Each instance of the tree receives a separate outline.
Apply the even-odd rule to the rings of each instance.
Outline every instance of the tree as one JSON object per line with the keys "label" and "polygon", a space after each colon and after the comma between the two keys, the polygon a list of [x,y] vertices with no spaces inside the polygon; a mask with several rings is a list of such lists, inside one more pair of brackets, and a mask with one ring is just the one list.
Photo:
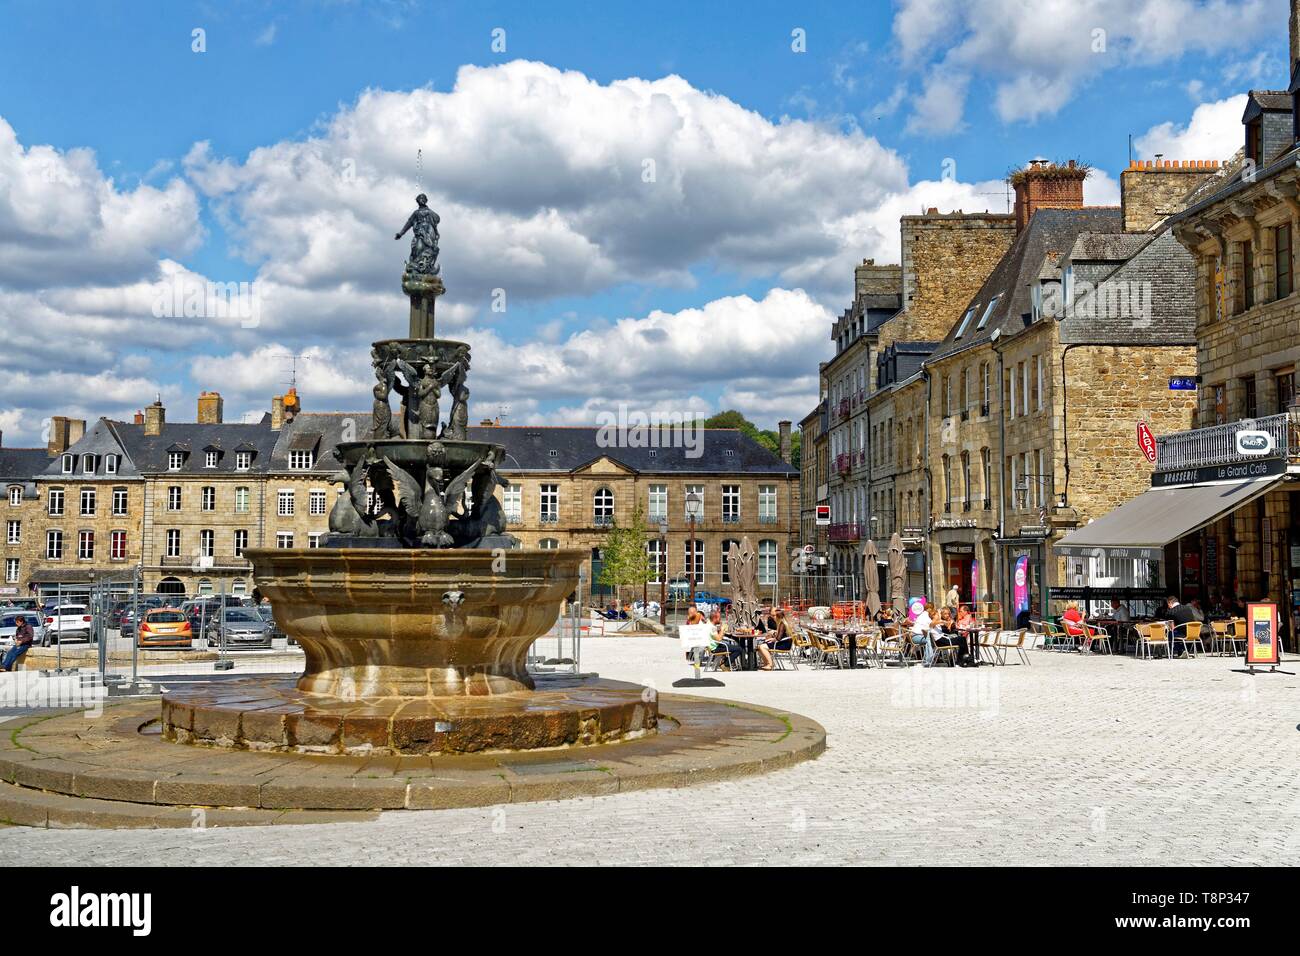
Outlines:
{"label": "tree", "polygon": [[[737,410],[729,409],[718,413],[704,420],[701,425],[706,428],[721,428],[738,430],[775,455],[780,456],[780,439],[779,432],[772,430],[760,430]],[[791,463],[794,468],[800,468],[801,456],[801,432],[793,431],[791,437]]]}
{"label": "tree", "polygon": [[616,519],[607,536],[603,549],[603,566],[598,582],[613,589],[621,609],[622,603],[621,586],[635,587],[647,584],[653,576],[646,541],[644,513],[639,503],[635,508],[629,526],[621,526]]}

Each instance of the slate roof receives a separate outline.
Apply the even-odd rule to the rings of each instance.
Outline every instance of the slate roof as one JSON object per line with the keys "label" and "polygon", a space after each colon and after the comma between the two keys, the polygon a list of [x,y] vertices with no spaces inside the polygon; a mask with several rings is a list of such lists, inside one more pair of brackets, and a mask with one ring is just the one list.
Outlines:
{"label": "slate roof", "polygon": [[[81,445],[97,432],[100,424],[106,425],[127,458],[119,468],[119,474],[133,475],[168,473],[168,449],[175,446],[189,451],[181,468],[177,473],[189,475],[237,473],[235,449],[243,445],[250,445],[256,450],[247,473],[266,472],[277,435],[266,421],[253,424],[239,423],[212,424],[188,422],[164,423],[159,436],[146,435],[144,425],[101,419],[88,435],[68,450],[81,454]],[[216,468],[206,468],[204,450],[207,446],[223,450]],[[56,473],[57,464],[48,473]]]}
{"label": "slate roof", "polygon": [[[1121,233],[1122,215],[1119,207],[1086,207],[1079,209],[1038,208],[961,315],[973,306],[975,314],[960,339],[956,336],[962,322],[960,317],[932,356],[931,362],[989,340],[994,330],[1000,330],[1003,336],[1014,334],[1026,328],[1031,311],[1030,284],[1036,281],[1044,259],[1050,251],[1066,252],[1080,233]],[[995,295],[999,298],[984,328],[977,328],[977,324]]]}
{"label": "slate roof", "polygon": [[0,447],[0,483],[11,484],[20,482],[25,483],[44,470],[51,460],[47,455],[45,448]]}
{"label": "slate roof", "polygon": [[[797,476],[799,471],[739,431],[730,429],[703,429],[699,458],[691,458],[684,447],[638,448],[600,447],[601,429],[592,426],[554,427],[520,426],[470,426],[469,440],[499,443],[507,448],[504,471],[569,473],[604,456],[640,473],[743,473]],[[316,463],[310,473],[333,474],[340,466],[330,451],[341,441],[345,427],[363,437],[371,419],[368,412],[301,413],[282,430],[272,456],[272,471],[288,470],[288,450],[299,433],[320,434]]]}
{"label": "slate roof", "polygon": [[1248,94],[1248,102],[1243,115],[1243,123],[1248,121],[1261,112],[1283,112],[1290,113],[1292,109],[1291,95],[1286,91],[1258,90],[1250,90]]}
{"label": "slate roof", "polygon": [[1069,250],[1069,259],[1076,264],[1083,261],[1104,262],[1117,262],[1126,260],[1138,249],[1148,241],[1149,236],[1144,233],[1105,233],[1083,232],[1078,235]]}

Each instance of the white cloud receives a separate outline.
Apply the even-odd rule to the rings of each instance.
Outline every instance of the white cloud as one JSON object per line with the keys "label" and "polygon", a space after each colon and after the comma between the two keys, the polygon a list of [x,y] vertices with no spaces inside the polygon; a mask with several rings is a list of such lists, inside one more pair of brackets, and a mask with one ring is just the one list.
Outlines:
{"label": "white cloud", "polygon": [[1222,100],[1198,105],[1186,126],[1169,121],[1152,127],[1133,141],[1140,158],[1149,159],[1160,153],[1167,160],[1209,159],[1227,160],[1242,146],[1244,135],[1241,120],[1247,101],[1245,93]]}
{"label": "white cloud", "polygon": [[[994,85],[994,106],[1003,122],[1030,121],[1057,113],[1082,86],[1106,69],[1155,66],[1193,53],[1219,57],[1238,51],[1253,51],[1261,41],[1275,37],[1285,21],[1285,7],[1274,0],[960,0],[900,0],[892,27],[902,63],[913,70],[927,69],[927,78],[914,106],[923,116],[915,122],[917,131],[940,132],[960,129],[962,77],[988,78]],[[1260,56],[1238,68],[1244,75],[1261,70]],[[941,96],[945,81],[954,83],[953,99],[946,103]]]}

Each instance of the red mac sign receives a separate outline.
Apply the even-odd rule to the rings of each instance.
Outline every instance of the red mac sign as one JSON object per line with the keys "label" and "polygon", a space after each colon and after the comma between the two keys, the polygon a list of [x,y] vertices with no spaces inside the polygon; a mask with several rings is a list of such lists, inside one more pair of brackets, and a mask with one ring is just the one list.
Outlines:
{"label": "red mac sign", "polygon": [[1157,459],[1157,451],[1155,437],[1145,422],[1139,422],[1137,428],[1138,443],[1141,450],[1150,463],[1155,463]]}

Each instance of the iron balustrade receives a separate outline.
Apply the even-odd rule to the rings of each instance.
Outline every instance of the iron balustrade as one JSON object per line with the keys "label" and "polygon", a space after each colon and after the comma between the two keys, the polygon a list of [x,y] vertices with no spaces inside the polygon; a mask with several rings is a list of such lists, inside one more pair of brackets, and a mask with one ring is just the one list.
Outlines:
{"label": "iron balustrade", "polygon": [[1160,436],[1156,438],[1157,459],[1155,467],[1157,471],[1179,470],[1251,461],[1259,456],[1243,455],[1237,450],[1236,437],[1239,431],[1260,431],[1270,435],[1274,444],[1273,456],[1290,458],[1300,453],[1300,409],[1293,408],[1286,412],[1260,418],[1239,421]]}

